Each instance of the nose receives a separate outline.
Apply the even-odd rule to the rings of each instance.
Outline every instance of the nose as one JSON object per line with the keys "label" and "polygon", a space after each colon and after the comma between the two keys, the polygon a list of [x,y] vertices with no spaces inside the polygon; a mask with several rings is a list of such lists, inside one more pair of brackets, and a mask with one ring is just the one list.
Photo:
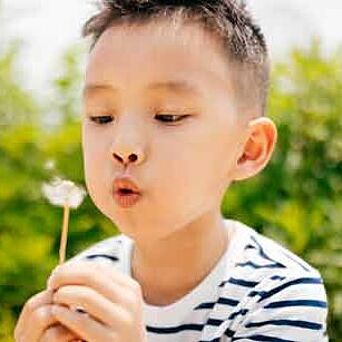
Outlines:
{"label": "nose", "polygon": [[112,154],[115,160],[122,164],[124,164],[125,168],[130,163],[139,164],[142,162],[143,158],[143,153],[137,148],[136,147],[132,153],[132,149],[128,150],[129,149],[122,149],[120,150],[116,149]]}
{"label": "nose", "polygon": [[135,162],[138,158],[137,154],[136,153],[132,153],[127,157],[117,154],[119,153],[114,152],[113,155],[115,159],[122,163],[126,165],[129,163],[127,162]]}
{"label": "nose", "polygon": [[115,137],[112,143],[111,149],[111,153],[113,157],[115,162],[118,162],[126,167],[129,163],[140,164],[145,158],[145,147],[143,143],[144,140],[141,128],[135,116],[122,115],[121,119],[116,128]]}

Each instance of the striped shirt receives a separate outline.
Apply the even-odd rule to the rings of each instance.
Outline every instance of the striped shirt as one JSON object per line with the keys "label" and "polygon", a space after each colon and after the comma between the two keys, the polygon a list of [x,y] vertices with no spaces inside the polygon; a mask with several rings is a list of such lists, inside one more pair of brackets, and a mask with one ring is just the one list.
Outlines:
{"label": "striped shirt", "polygon": [[[155,306],[144,303],[144,316],[148,338],[148,342],[202,342],[259,341],[282,342],[327,342],[327,296],[320,273],[310,265],[280,244],[258,233],[250,227],[238,221],[225,219],[226,229],[230,231],[232,237],[227,249],[208,275],[192,290],[176,302],[166,306]],[[93,260],[109,262],[121,272],[131,276],[131,254],[134,241],[124,234],[121,234],[101,241],[89,247],[69,260]]]}

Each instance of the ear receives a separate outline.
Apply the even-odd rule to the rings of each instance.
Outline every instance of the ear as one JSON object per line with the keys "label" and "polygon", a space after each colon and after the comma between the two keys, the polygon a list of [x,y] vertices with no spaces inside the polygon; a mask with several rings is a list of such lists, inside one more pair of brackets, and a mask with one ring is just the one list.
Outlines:
{"label": "ear", "polygon": [[277,141],[277,127],[271,119],[264,117],[259,117],[248,122],[247,137],[243,146],[242,151],[239,152],[234,173],[233,180],[241,180],[249,178],[259,173],[267,164],[271,157]]}

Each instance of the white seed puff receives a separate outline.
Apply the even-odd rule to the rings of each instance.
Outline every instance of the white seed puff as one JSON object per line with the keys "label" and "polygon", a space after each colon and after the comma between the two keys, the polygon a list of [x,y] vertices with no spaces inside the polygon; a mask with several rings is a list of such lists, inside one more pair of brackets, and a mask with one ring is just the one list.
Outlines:
{"label": "white seed puff", "polygon": [[77,186],[76,184],[69,180],[64,180],[59,177],[55,177],[50,183],[43,183],[42,190],[44,196],[48,199],[51,204],[62,207],[67,206],[71,208],[76,209],[82,202],[84,198],[87,193],[85,189],[81,186]]}
{"label": "white seed puff", "polygon": [[72,181],[67,180],[63,180],[56,175],[51,183],[43,183],[42,190],[43,194],[49,201],[52,205],[63,207],[63,220],[61,237],[60,241],[59,258],[59,264],[63,264],[65,261],[67,241],[68,232],[69,214],[70,208],[76,209],[81,203],[84,197],[87,193],[84,188],[80,186],[76,186]]}

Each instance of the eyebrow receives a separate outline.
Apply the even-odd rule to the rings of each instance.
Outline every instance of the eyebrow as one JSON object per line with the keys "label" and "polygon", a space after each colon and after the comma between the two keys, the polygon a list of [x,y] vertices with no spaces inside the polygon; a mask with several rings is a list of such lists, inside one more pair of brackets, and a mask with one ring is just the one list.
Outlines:
{"label": "eyebrow", "polygon": [[[198,87],[191,83],[187,81],[183,80],[168,80],[170,81],[157,82],[149,84],[147,88],[150,91],[165,90],[176,94],[183,95],[198,96],[202,96],[202,93]],[[90,95],[90,93],[102,90],[108,90],[114,93],[118,93],[120,91],[111,85],[107,84],[89,84],[84,87],[83,96]]]}

